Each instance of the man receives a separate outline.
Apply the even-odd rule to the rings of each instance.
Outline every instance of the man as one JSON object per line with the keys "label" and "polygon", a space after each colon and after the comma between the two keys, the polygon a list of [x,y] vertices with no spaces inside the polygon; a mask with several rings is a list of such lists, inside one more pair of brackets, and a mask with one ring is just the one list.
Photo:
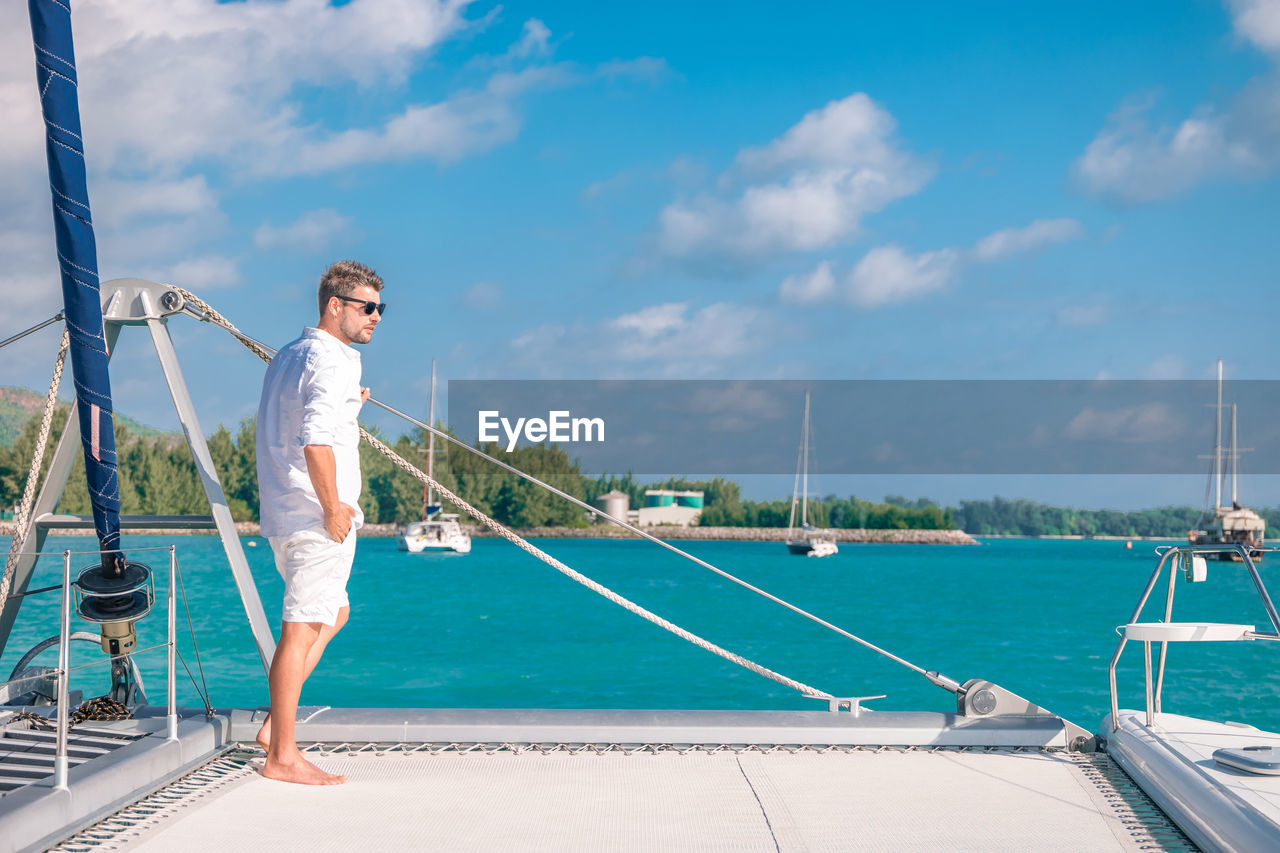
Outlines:
{"label": "man", "polygon": [[269,538],[285,587],[281,633],[269,673],[270,711],[256,739],[268,752],[262,775],[287,782],[324,785],[342,784],[346,777],[326,773],[306,760],[296,746],[294,729],[301,687],[316,665],[328,643],[347,621],[349,608],[346,586],[355,553],[356,531],[364,521],[358,502],[361,490],[357,413],[370,392],[361,386],[360,355],[351,345],[369,343],[386,307],[377,300],[384,283],[370,267],[346,259],[330,266],[319,281],[320,321],[278,352],[266,371],[257,419],[257,457],[262,535]]}

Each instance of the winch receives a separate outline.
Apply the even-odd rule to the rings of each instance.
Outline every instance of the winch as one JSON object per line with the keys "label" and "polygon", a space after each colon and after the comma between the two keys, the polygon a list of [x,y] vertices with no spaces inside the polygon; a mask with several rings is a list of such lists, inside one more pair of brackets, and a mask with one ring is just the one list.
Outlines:
{"label": "winch", "polygon": [[74,586],[77,597],[77,611],[84,620],[100,625],[102,651],[112,657],[112,684],[109,696],[126,704],[131,698],[131,668],[128,663],[128,657],[138,645],[134,622],[149,613],[154,602],[154,585],[150,568],[141,562],[129,561],[117,552],[104,556],[102,563],[89,566],[81,571]]}

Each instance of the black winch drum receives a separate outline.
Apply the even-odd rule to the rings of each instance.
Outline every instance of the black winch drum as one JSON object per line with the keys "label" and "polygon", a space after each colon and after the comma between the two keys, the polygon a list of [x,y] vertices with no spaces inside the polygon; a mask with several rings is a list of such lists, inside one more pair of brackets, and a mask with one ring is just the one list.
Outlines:
{"label": "black winch drum", "polygon": [[102,647],[104,652],[113,656],[130,653],[136,645],[136,635],[133,629],[133,622],[148,614],[154,602],[154,591],[151,571],[146,564],[129,560],[119,576],[108,574],[102,565],[96,564],[83,569],[75,584],[79,595],[78,612],[86,621],[102,625]]}

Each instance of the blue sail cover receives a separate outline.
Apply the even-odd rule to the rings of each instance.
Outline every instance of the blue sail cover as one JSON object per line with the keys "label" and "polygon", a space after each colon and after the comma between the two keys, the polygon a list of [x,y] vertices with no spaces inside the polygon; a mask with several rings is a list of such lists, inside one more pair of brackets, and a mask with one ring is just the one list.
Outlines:
{"label": "blue sail cover", "polygon": [[[87,479],[96,532],[104,552],[117,552],[119,545],[119,497],[107,350],[99,292],[96,247],[87,190],[86,171],[79,113],[69,0],[28,0],[37,62],[37,79],[46,131],[46,146],[55,223],[56,240],[77,403]],[[104,555],[103,566],[117,563],[121,555],[112,553],[109,561]]]}

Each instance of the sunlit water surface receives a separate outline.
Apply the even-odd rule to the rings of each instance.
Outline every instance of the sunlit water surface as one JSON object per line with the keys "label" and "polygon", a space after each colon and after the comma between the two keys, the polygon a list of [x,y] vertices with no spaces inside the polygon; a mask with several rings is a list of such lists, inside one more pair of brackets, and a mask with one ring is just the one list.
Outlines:
{"label": "sunlit water surface", "polygon": [[[353,614],[304,690],[303,703],[358,707],[814,709],[817,703],[687,643],[612,604],[502,540],[477,539],[469,556],[398,553],[392,539],[361,539],[350,587]],[[1107,664],[1117,642],[1116,626],[1125,623],[1155,563],[1153,544],[1092,541],[989,540],[978,546],[843,545],[834,558],[790,557],[782,544],[690,541],[679,544],[692,553],[919,665],[963,681],[974,676],[992,680],[1092,730],[1108,711]],[[920,676],[647,542],[606,540],[540,540],[538,544],[570,565],[681,626],[781,673],[840,696],[888,694],[868,706],[896,710],[952,710],[955,699]],[[265,705],[266,683],[229,570],[216,537],[130,537],[132,546],[176,544],[208,692],[217,707]],[[1242,720],[1280,731],[1275,644],[1258,642],[1172,645],[1164,710],[1216,719]],[[1174,620],[1268,624],[1258,598],[1240,564],[1211,563],[1209,583],[1179,584]],[[0,662],[2,678],[32,644],[57,632],[57,595],[28,597]],[[245,537],[245,549],[273,629],[278,629],[282,585],[265,539]],[[1122,706],[1142,707],[1141,645],[1130,644],[1119,673]],[[151,701],[163,702],[164,652],[139,655]],[[140,647],[164,641],[163,607],[139,624]],[[105,692],[106,675],[88,668],[72,681],[87,697]],[[43,557],[31,588],[57,583],[62,559]],[[180,649],[194,672],[196,667],[185,611],[180,609]],[[46,551],[88,548],[91,538],[50,538]],[[161,603],[167,578],[165,557],[151,554]],[[73,665],[102,657],[93,644],[77,643]],[[199,705],[193,683],[182,672],[180,702]],[[1264,579],[1274,576],[1279,556],[1263,566]],[[1159,619],[1162,593],[1144,617]],[[56,649],[38,659],[53,666]]]}

